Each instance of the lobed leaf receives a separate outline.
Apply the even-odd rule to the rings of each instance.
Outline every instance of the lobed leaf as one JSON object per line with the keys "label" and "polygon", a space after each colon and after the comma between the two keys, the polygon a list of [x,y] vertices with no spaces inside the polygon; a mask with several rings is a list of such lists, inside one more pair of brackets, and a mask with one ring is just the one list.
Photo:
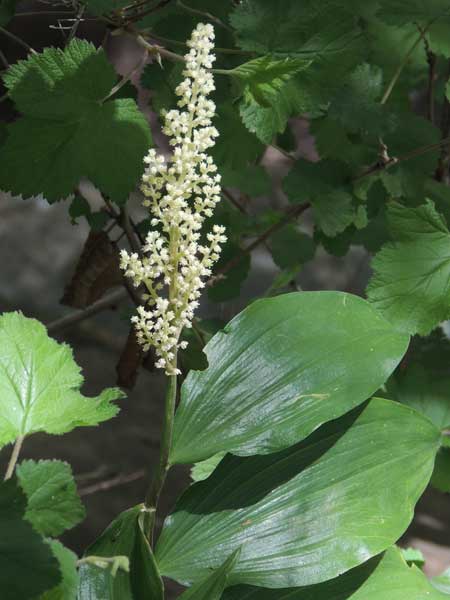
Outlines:
{"label": "lobed leaf", "polygon": [[31,460],[24,460],[16,468],[17,478],[28,499],[26,517],[32,524],[35,530],[46,536],[59,536],[67,529],[72,528],[85,518],[85,510],[78,496],[70,464],[55,460],[42,460],[38,462]]}
{"label": "lobed leaf", "polygon": [[60,434],[65,433],[79,426],[93,426],[118,414],[118,408],[112,401],[124,396],[119,389],[108,388],[95,398],[87,398],[78,391],[84,380],[78,366],[73,359],[71,348],[64,344],[59,344],[49,337],[44,326],[36,320],[24,317],[21,313],[3,313],[0,317],[0,393],[1,401],[0,428],[0,448],[21,436],[26,436],[39,431],[51,434]]}
{"label": "lobed leaf", "polygon": [[436,211],[432,202],[428,201],[424,205],[414,208],[405,207],[395,202],[389,204],[387,215],[393,241],[385,245],[375,257],[372,264],[374,273],[367,289],[367,297],[375,307],[400,330],[413,334],[426,335],[442,321],[450,317],[450,258],[448,250],[450,246],[450,233],[442,216]]}

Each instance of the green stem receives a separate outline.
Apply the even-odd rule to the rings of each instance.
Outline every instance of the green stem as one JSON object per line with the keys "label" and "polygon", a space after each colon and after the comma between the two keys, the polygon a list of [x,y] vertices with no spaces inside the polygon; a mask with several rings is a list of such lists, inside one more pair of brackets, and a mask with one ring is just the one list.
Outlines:
{"label": "green stem", "polygon": [[[165,483],[167,473],[170,467],[169,459],[169,455],[172,443],[173,429],[175,411],[177,394],[177,375],[169,376],[168,387],[165,400],[165,405],[164,420],[160,448],[160,457],[158,466],[147,492],[145,500],[145,505],[147,512],[147,517],[144,524],[144,530],[151,543],[153,542],[154,532],[156,520],[156,513],[161,492]],[[176,369],[176,356],[173,362]]]}
{"label": "green stem", "polygon": [[22,446],[25,436],[19,436],[16,440],[13,448],[4,478],[5,481],[11,478],[13,474]]}
{"label": "green stem", "polygon": [[392,92],[403,70],[406,66],[411,56],[417,47],[421,42],[425,34],[429,28],[437,19],[436,18],[431,21],[420,31],[420,35],[414,42],[399,65],[394,74],[389,84],[386,89],[384,94],[381,100],[382,105],[386,103]]}

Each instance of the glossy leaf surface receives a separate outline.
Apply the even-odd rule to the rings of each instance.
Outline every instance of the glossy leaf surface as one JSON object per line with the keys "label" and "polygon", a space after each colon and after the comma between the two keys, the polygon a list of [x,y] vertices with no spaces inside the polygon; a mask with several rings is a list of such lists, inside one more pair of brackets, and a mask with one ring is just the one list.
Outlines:
{"label": "glossy leaf surface", "polygon": [[426,600],[444,600],[447,596],[434,589],[423,573],[416,566],[410,567],[406,564],[397,548],[390,548],[383,556],[372,559],[362,566],[352,570],[340,577],[325,583],[298,589],[271,590],[246,586],[240,586],[232,588],[225,593],[221,600]]}
{"label": "glossy leaf surface", "polygon": [[435,456],[440,440],[440,432],[428,419],[406,406],[385,399],[374,399],[367,404],[324,426],[296,446],[275,454],[245,458],[227,455],[206,481],[193,485],[180,500],[173,514],[167,519],[156,550],[156,558],[162,573],[181,582],[196,581],[206,576],[209,569],[216,568],[232,552],[242,546],[241,555],[231,577],[232,583],[248,583],[265,587],[303,586],[328,580],[362,563],[387,548],[398,539],[411,520],[414,506],[431,476]]}
{"label": "glossy leaf surface", "polygon": [[301,292],[257,301],[232,320],[223,331],[215,335],[205,348],[209,367],[201,372],[190,372],[183,386],[180,406],[176,414],[171,459],[173,463],[198,462],[224,450],[239,455],[273,452],[292,445],[308,435],[323,423],[338,417],[364,401],[380,387],[395,368],[407,347],[409,336],[398,333],[361,298],[340,292]]}
{"label": "glossy leaf surface", "polygon": [[78,391],[84,380],[78,366],[74,361],[70,347],[64,344],[59,344],[48,336],[46,329],[39,321],[25,317],[20,313],[3,313],[0,320],[0,448],[18,437],[41,431],[53,434],[61,434],[69,431],[78,426],[90,426],[111,418],[118,412],[118,407],[111,401],[124,396],[120,389],[106,389],[96,398],[86,398]]}

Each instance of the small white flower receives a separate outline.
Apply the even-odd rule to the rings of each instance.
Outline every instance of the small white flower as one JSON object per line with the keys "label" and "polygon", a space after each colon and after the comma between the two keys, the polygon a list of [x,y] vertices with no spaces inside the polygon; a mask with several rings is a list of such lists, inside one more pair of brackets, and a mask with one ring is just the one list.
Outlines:
{"label": "small white flower", "polygon": [[120,266],[136,287],[144,283],[148,291],[147,302],[150,311],[140,306],[132,319],[139,342],[147,350],[150,346],[154,346],[158,359],[155,365],[171,376],[180,372],[176,367],[176,349],[187,347],[187,342],[179,340],[183,327],[190,327],[200,294],[205,285],[203,279],[211,276],[211,267],[219,258],[222,244],[226,241],[225,228],[216,224],[206,236],[208,246],[199,245],[200,233],[205,219],[212,216],[214,208],[220,199],[220,176],[211,156],[206,153],[215,143],[218,132],[211,122],[215,112],[215,103],[206,97],[215,88],[211,70],[215,57],[211,52],[213,48],[214,30],[210,24],[198,24],[187,43],[189,51],[185,56],[184,79],[176,89],[178,109],[163,111],[164,123],[163,131],[169,137],[174,154],[167,160],[153,149],[149,150],[144,162],[146,166],[141,187],[144,197],[143,205],[150,208],[151,225],[159,228],[148,233],[143,249],[146,256],[140,259],[136,253],[129,254],[123,249],[120,255]]}

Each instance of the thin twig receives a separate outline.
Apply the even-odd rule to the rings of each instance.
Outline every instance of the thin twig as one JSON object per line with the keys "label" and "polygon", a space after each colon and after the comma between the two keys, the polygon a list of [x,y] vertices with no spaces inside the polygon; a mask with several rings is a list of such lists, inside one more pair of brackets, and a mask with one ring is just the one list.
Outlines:
{"label": "thin twig", "polygon": [[11,39],[33,54],[37,54],[37,52],[26,42],[11,32],[4,28],[0,26],[0,30],[3,34]]}
{"label": "thin twig", "polygon": [[13,448],[4,478],[5,481],[11,478],[14,472],[15,467],[22,447],[25,436],[19,436],[16,440]]}
{"label": "thin twig", "polygon": [[122,78],[100,102],[103,103],[116,94],[121,88],[125,86],[138,71],[142,68],[146,61],[147,57],[147,52],[145,52],[133,69],[123,76]]}
{"label": "thin twig", "polygon": [[447,137],[436,143],[423,146],[415,149],[399,157],[391,157],[389,160],[381,162],[377,162],[361,173],[353,177],[351,181],[356,181],[364,177],[375,174],[379,172],[387,169],[397,164],[411,159],[424,154],[430,151],[436,150],[440,148],[444,145],[450,143],[450,137]]}
{"label": "thin twig", "polygon": [[148,51],[150,55],[155,56],[159,55],[174,61],[179,62],[185,62],[185,58],[180,55],[170,51],[163,47],[158,45],[149,43],[141,34],[137,32],[132,29],[128,28],[126,31],[130,32],[136,39],[138,43],[142,46]]}
{"label": "thin twig", "polygon": [[421,35],[424,43],[424,47],[427,59],[428,67],[427,99],[427,117],[434,125],[435,119],[435,108],[434,87],[436,76],[437,57],[432,51],[430,47],[429,42],[422,27],[417,23],[417,27]]}
{"label": "thin twig", "polygon": [[84,309],[72,312],[47,324],[47,331],[52,334],[59,332],[84,320],[108,308],[115,308],[117,304],[125,299],[128,293],[125,288],[121,288],[114,291]]}
{"label": "thin twig", "polygon": [[73,24],[70,31],[65,44],[66,46],[71,42],[74,37],[82,19],[85,11],[86,7],[83,3],[79,8],[76,16],[76,20]]}
{"label": "thin twig", "polygon": [[56,16],[56,15],[64,17],[67,14],[69,18],[73,16],[73,12],[66,11],[60,10],[62,11],[58,11],[28,11],[15,13],[14,17],[23,17],[42,16],[40,15],[47,16]]}
{"label": "thin twig", "polygon": [[403,59],[398,66],[393,76],[384,93],[380,103],[385,104],[390,96],[403,70],[406,66],[411,56],[417,47],[421,42],[424,35],[432,24],[438,19],[434,18],[433,20],[429,21],[427,25],[422,29],[420,30],[420,34],[409,49]]}
{"label": "thin twig", "polygon": [[112,488],[136,481],[140,479],[144,478],[146,473],[144,469],[142,469],[132,473],[126,474],[120,474],[116,476],[106,480],[92,484],[83,488],[79,489],[79,495],[82,497],[93,494],[98,492],[110,490]]}
{"label": "thin twig", "polygon": [[285,216],[266,230],[249,245],[242,249],[241,253],[225,264],[222,268],[217,270],[210,280],[211,283],[218,277],[220,277],[239,264],[244,257],[266,241],[274,233],[299,216],[310,207],[310,203],[305,203],[290,208],[287,212]]}
{"label": "thin twig", "polygon": [[4,65],[7,70],[9,67],[9,63],[5,55],[1,49],[0,51],[0,59],[1,61]]}
{"label": "thin twig", "polygon": [[216,16],[208,12],[199,10],[186,5],[180,0],[177,0],[177,5],[181,8],[187,12],[200,17],[205,18],[209,20],[219,26],[232,33],[233,33],[233,29]]}
{"label": "thin twig", "polygon": [[[154,33],[151,29],[144,29],[139,31],[142,33],[146,33],[150,37],[158,42],[175,46],[187,48],[187,43],[180,40],[176,40],[171,38],[164,37]],[[250,51],[240,50],[240,49],[217,47],[215,45],[214,49],[214,53],[218,53],[250,56],[255,54]]]}

